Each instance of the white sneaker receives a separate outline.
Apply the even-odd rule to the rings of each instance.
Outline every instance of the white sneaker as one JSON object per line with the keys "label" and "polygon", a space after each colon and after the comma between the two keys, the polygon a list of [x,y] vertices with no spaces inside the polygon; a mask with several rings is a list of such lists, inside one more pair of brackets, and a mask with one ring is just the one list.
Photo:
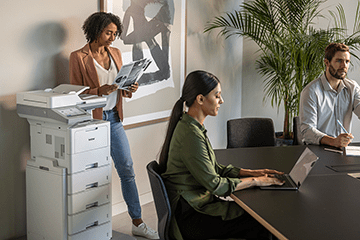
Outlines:
{"label": "white sneaker", "polygon": [[141,236],[150,239],[159,239],[159,236],[157,232],[151,228],[149,227],[143,222],[138,226],[136,227],[133,223],[132,226],[132,234],[137,236]]}

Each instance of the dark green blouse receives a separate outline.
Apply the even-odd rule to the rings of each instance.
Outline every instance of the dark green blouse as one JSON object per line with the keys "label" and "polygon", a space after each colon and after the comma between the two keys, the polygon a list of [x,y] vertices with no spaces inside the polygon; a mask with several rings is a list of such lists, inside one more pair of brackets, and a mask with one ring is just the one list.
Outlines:
{"label": "dark green blouse", "polygon": [[[241,168],[232,167],[232,165],[224,166],[220,164],[216,161],[214,152],[207,136],[205,127],[188,115],[184,113],[181,120],[178,123],[174,131],[170,144],[167,166],[166,172],[162,174],[168,193],[172,210],[174,212],[181,195],[196,211],[214,216],[220,216],[225,220],[233,219],[241,215],[244,211],[235,202],[221,201],[215,196],[226,196],[230,195],[241,180],[237,177]],[[182,239],[173,212],[171,223],[171,233],[173,238],[178,239]]]}

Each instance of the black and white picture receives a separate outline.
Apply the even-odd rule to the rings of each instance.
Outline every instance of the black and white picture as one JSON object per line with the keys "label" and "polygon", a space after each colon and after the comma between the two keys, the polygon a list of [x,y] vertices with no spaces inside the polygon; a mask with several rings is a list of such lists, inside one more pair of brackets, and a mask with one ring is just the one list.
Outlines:
{"label": "black and white picture", "polygon": [[114,46],[120,49],[122,54],[123,64],[127,64],[145,58],[151,60],[151,63],[138,81],[139,87],[137,91],[131,98],[124,98],[124,125],[145,122],[153,121],[157,119],[165,119],[170,116],[171,110],[173,105],[180,96],[180,90],[181,82],[185,74],[185,5],[186,0],[107,0],[112,9],[106,9],[120,17],[123,25],[122,33],[119,39],[114,42]]}
{"label": "black and white picture", "polygon": [[[126,1],[123,2],[124,11],[123,24],[124,28],[121,37],[124,44],[132,46],[132,60],[134,61],[139,60],[144,58],[144,47],[149,50],[153,61],[157,68],[156,71],[143,74],[143,75],[138,82],[140,86],[147,85],[161,81],[168,80],[171,74],[169,58],[169,54],[171,27],[173,25],[174,17],[174,5],[173,0],[129,0],[130,4],[126,9]],[[157,37],[161,39],[161,42],[158,42]]]}

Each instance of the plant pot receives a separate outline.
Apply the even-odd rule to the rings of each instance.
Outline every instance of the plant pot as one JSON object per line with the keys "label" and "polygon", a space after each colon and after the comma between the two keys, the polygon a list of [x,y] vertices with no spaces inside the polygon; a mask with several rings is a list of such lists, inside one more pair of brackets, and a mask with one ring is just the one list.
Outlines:
{"label": "plant pot", "polygon": [[293,145],[294,140],[292,138],[290,139],[285,139],[283,136],[283,132],[275,132],[276,139],[275,140],[275,146],[288,146]]}

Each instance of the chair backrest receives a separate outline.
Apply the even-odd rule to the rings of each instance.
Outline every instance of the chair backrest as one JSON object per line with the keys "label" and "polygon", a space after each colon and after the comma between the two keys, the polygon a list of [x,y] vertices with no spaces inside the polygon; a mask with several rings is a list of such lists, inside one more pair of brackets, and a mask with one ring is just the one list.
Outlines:
{"label": "chair backrest", "polygon": [[300,118],[299,116],[295,116],[293,119],[293,126],[294,140],[293,145],[304,145],[304,144],[300,128],[301,122],[300,123]]}
{"label": "chair backrest", "polygon": [[275,146],[275,133],[274,126],[273,122],[271,118],[241,118],[237,119],[227,120],[227,148],[251,147],[268,146]]}
{"label": "chair backrest", "polygon": [[169,230],[171,214],[171,209],[170,204],[165,186],[163,181],[159,173],[159,166],[156,161],[152,161],[146,166],[151,186],[153,196],[155,204],[158,220],[158,230],[159,236],[161,240],[166,240],[170,239],[169,236]]}

